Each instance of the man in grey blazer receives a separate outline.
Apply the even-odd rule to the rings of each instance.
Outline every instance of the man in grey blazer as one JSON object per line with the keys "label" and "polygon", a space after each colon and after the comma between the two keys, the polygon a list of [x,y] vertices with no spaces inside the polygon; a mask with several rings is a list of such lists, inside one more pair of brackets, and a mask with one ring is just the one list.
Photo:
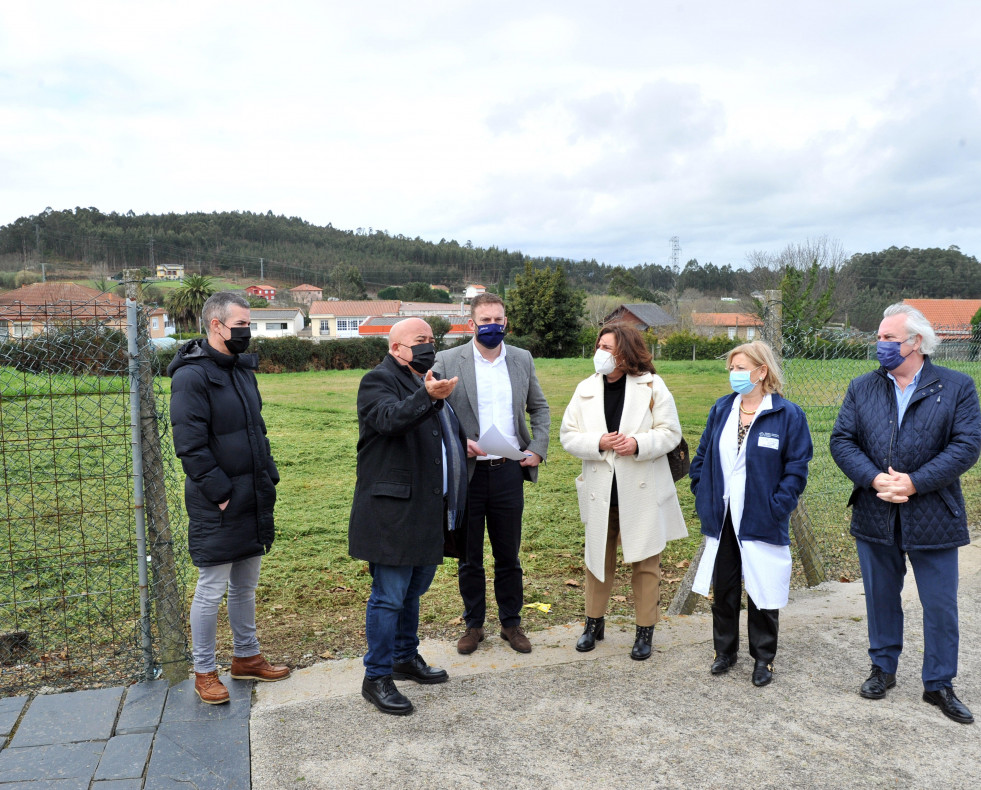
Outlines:
{"label": "man in grey blazer", "polygon": [[[502,636],[514,650],[527,654],[533,647],[520,625],[523,602],[523,579],[519,557],[524,481],[536,482],[539,464],[545,459],[548,445],[550,418],[549,408],[538,381],[530,352],[503,344],[507,321],[503,300],[495,294],[486,293],[473,298],[468,325],[475,335],[472,342],[438,353],[434,372],[445,378],[458,377],[458,384],[448,399],[467,435],[469,487],[466,544],[459,566],[459,585],[464,604],[465,633],[456,646],[461,654],[473,653],[485,637],[486,583],[483,564],[485,524],[494,557],[494,587]],[[488,454],[478,445],[478,440],[493,424],[526,457],[520,462]],[[530,415],[530,433],[525,414]]]}

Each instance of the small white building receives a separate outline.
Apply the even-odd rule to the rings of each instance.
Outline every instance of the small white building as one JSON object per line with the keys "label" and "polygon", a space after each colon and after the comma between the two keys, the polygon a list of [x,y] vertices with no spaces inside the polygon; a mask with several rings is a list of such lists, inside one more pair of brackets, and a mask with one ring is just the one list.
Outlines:
{"label": "small white building", "polygon": [[471,300],[477,296],[486,292],[486,287],[480,284],[472,284],[466,286],[465,293],[464,295],[466,300]]}
{"label": "small white building", "polygon": [[304,327],[304,320],[303,311],[296,309],[252,308],[251,313],[251,322],[250,326],[253,337],[276,337],[297,336]]}

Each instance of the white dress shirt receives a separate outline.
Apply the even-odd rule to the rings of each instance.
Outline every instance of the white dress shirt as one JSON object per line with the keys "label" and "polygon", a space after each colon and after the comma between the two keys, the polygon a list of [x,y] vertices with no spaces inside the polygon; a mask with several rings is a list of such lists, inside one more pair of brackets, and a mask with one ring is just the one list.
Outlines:
{"label": "white dress shirt", "polygon": [[[487,360],[483,356],[474,340],[475,375],[477,388],[478,416],[480,434],[483,435],[490,426],[494,425],[514,448],[520,449],[514,421],[511,384],[506,362],[506,345],[502,342],[500,354],[493,360]],[[489,455],[478,457],[477,461],[497,459],[501,456]]]}

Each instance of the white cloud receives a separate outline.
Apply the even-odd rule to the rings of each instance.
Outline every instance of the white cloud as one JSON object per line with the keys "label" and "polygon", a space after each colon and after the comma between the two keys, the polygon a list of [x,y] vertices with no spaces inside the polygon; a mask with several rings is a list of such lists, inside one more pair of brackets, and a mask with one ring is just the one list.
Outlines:
{"label": "white cloud", "polygon": [[582,0],[486,4],[441,1],[326,4],[307,0],[149,3],[40,1],[0,9],[0,224],[44,209],[82,206],[120,211],[269,210],[343,228],[374,226],[400,233],[617,263],[668,262],[668,237],[681,236],[684,259],[740,264],[754,248],[775,251],[809,236],[839,237],[849,253],[898,246],[960,246],[967,254],[981,255],[979,49],[981,18],[969,0],[925,6],[911,0],[855,0],[846,4],[789,4],[772,0],[664,4],[630,0],[601,9]]}

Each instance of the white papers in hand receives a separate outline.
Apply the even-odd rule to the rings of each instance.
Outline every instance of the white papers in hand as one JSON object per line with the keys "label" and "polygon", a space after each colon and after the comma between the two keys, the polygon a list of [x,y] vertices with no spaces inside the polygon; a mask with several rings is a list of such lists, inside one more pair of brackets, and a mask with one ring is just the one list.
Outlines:
{"label": "white papers in hand", "polygon": [[480,437],[477,442],[481,449],[489,455],[495,455],[514,460],[522,460],[528,457],[528,455],[512,446],[495,426],[491,425]]}

